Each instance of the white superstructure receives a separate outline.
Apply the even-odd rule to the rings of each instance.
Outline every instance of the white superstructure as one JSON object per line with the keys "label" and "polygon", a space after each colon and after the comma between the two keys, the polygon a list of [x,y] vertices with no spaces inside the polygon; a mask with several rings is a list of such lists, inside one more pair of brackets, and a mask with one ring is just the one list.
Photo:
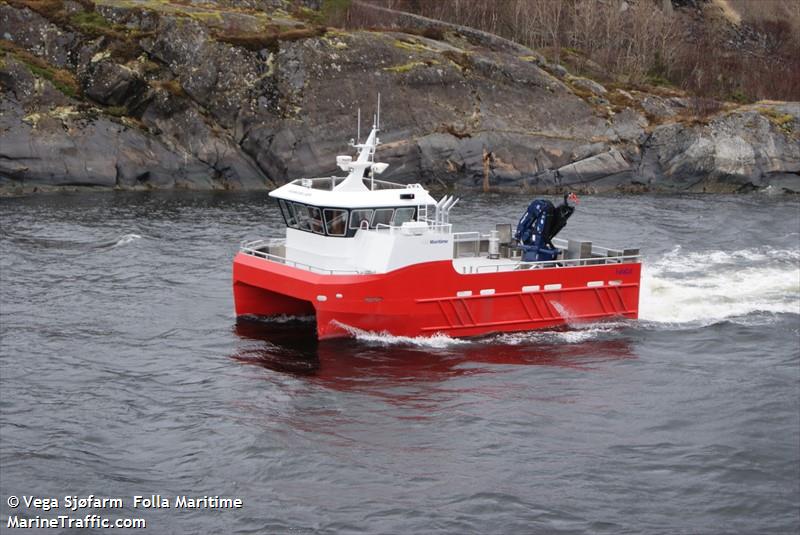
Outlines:
{"label": "white superstructure", "polygon": [[284,255],[287,261],[334,271],[365,272],[387,272],[404,266],[423,262],[453,259],[452,228],[448,221],[449,209],[455,205],[456,199],[447,196],[438,202],[419,184],[404,185],[375,179],[375,175],[382,173],[389,164],[374,161],[375,150],[380,143],[377,115],[371,131],[364,143],[351,143],[359,152],[355,161],[349,156],[337,156],[337,165],[349,174],[343,177],[307,178],[295,180],[271,192],[270,196],[276,198],[287,227]]}

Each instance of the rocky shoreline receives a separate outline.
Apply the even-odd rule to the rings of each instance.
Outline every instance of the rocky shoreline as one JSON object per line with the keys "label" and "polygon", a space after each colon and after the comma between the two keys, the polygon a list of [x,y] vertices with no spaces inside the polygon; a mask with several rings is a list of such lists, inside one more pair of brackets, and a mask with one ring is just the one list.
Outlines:
{"label": "rocky shoreline", "polygon": [[149,1],[49,2],[50,12],[31,2],[0,0],[0,191],[9,194],[70,188],[139,189],[269,189],[298,177],[336,174],[335,155],[350,152],[345,142],[355,135],[356,106],[368,117],[381,93],[383,133],[377,158],[391,165],[382,178],[405,183],[422,181],[445,188],[552,193],[568,189],[585,192],[800,192],[800,102],[716,103],[713,111],[698,112],[697,100],[668,89],[637,90],[606,87],[592,80],[573,76],[533,51],[434,21],[409,24],[404,30],[342,31],[318,26],[309,8],[290,13],[280,0],[189,4]]}

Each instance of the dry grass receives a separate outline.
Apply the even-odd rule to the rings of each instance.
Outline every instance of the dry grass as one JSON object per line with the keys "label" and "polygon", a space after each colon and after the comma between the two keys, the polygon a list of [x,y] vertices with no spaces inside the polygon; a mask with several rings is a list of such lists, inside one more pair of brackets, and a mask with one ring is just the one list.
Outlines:
{"label": "dry grass", "polygon": [[712,0],[712,5],[716,7],[720,10],[722,16],[732,23],[737,25],[742,22],[742,18],[738,11],[734,8],[728,0]]}
{"label": "dry grass", "polygon": [[[68,22],[68,18],[62,0],[7,0],[8,4],[19,9],[28,8],[54,23],[61,24]],[[91,9],[94,9],[93,4]]]}
{"label": "dry grass", "polygon": [[78,32],[93,36],[104,35],[114,38],[121,38],[120,33],[116,31],[108,21],[95,11],[95,4],[89,0],[82,0],[78,2],[85,10],[71,15],[67,12],[63,0],[6,0],[8,4],[19,9],[27,8],[37,13],[54,24],[71,28]]}
{"label": "dry grass", "polygon": [[273,51],[277,51],[278,45],[276,34],[269,33],[247,34],[239,34],[233,35],[221,33],[216,33],[214,36],[217,41],[223,42],[252,51],[258,51],[263,49],[267,49]]}
{"label": "dry grass", "polygon": [[776,126],[786,133],[791,133],[794,121],[794,117],[790,114],[784,114],[771,107],[760,107],[759,112],[766,117]]}
{"label": "dry grass", "polygon": [[709,98],[697,97],[690,97],[687,108],[693,116],[703,118],[712,116],[724,109],[724,103],[714,99]]}
{"label": "dry grass", "polygon": [[741,21],[751,24],[766,20],[784,20],[790,23],[795,34],[800,33],[800,12],[796,0],[725,0],[728,5],[739,17]]}
{"label": "dry grass", "polygon": [[81,88],[75,77],[70,71],[54,67],[41,58],[30,53],[13,43],[4,39],[0,39],[0,49],[5,53],[10,55],[27,66],[31,73],[38,77],[48,80],[60,91],[67,96],[73,98],[81,94]]}
{"label": "dry grass", "polygon": [[152,88],[162,89],[177,97],[186,97],[187,95],[184,89],[178,80],[174,79],[170,80],[155,80],[148,83]]}
{"label": "dry grass", "polygon": [[[449,124],[443,124],[436,130],[443,133],[450,134],[458,139],[471,138],[471,133],[467,127],[463,125],[456,125],[447,123]],[[448,160],[449,166],[453,166],[452,162]]]}
{"label": "dry grass", "polygon": [[363,29],[374,32],[392,32],[409,34],[427,38],[433,40],[441,41],[445,40],[445,32],[438,28],[416,28],[405,26],[371,26],[363,28]]}
{"label": "dry grass", "polygon": [[145,32],[132,32],[111,23],[95,10],[95,4],[90,0],[78,0],[84,11],[68,14],[63,0],[7,0],[10,5],[19,8],[27,8],[32,10],[59,27],[65,28],[90,37],[106,37],[110,39],[109,50],[114,57],[122,61],[127,61],[138,56],[142,51],[138,43],[139,38],[149,35]]}
{"label": "dry grass", "polygon": [[[651,86],[684,90],[700,96],[743,103],[763,99],[800,100],[800,11],[797,0],[718,0],[704,5],[703,18],[698,21],[691,12],[679,9],[661,11],[661,0],[628,0],[624,16],[620,14],[620,2],[604,0],[504,0],[500,2],[474,2],[466,0],[371,0],[372,3],[490,32],[538,50],[548,50],[547,56],[555,63],[567,62],[572,69],[598,79],[608,72],[608,79],[631,86]],[[366,9],[353,3],[343,20],[349,28],[397,28],[397,15]]]}
{"label": "dry grass", "polygon": [[225,42],[232,45],[245,48],[252,51],[258,51],[263,49],[267,49],[273,51],[277,51],[280,42],[300,40],[322,36],[327,32],[327,28],[323,26],[317,26],[310,28],[295,28],[283,31],[275,27],[270,27],[267,32],[259,33],[240,33],[236,34],[216,32],[213,37],[218,41]]}
{"label": "dry grass", "polygon": [[441,53],[444,57],[451,61],[463,71],[469,71],[473,69],[474,65],[471,58],[467,53],[448,50]]}

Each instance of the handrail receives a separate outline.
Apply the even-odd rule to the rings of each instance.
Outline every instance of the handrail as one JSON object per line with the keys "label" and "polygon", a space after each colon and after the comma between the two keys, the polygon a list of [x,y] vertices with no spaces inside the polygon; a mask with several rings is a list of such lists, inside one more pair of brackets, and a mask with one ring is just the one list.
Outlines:
{"label": "handrail", "polygon": [[547,261],[529,262],[518,262],[498,264],[488,264],[475,266],[473,271],[466,274],[492,272],[499,272],[503,268],[526,269],[546,267],[566,267],[569,265],[599,265],[614,264],[637,263],[642,257],[642,255],[629,255],[625,256],[599,257],[589,258],[567,259]]}
{"label": "handrail", "polygon": [[[347,177],[331,176],[328,177],[299,178],[291,181],[290,184],[313,189],[327,189],[332,190]],[[370,180],[371,190],[392,189],[425,189],[421,185],[416,183],[412,184],[405,184],[376,179]]]}
{"label": "handrail", "polygon": [[[428,227],[423,227],[425,231],[429,232],[445,234],[452,234],[452,224],[433,224],[430,220],[426,220]],[[373,228],[368,230],[388,231],[391,233],[401,232],[404,226],[389,224],[379,223]]]}
{"label": "handrail", "polygon": [[[489,263],[470,267],[470,272],[462,271],[462,274],[475,274],[526,269],[568,267],[587,265],[602,265],[640,263],[643,255],[622,255],[616,256],[566,259],[532,262],[523,262]],[[287,265],[312,272],[331,275],[340,274],[371,274],[373,271],[330,269],[292,260],[285,257],[265,252],[261,249],[279,245],[285,245],[286,239],[260,239],[251,241],[242,241],[240,247],[241,252],[270,261]],[[402,227],[387,226],[386,230],[393,231]]]}
{"label": "handrail", "polygon": [[453,233],[454,241],[457,242],[469,242],[479,240],[484,236],[478,231],[472,231],[470,232],[463,232]]}
{"label": "handrail", "polygon": [[[256,240],[251,242],[243,242],[240,248],[241,252],[249,255],[262,258],[266,260],[306,270],[306,271],[332,275],[339,274],[367,274],[372,272],[367,271],[351,270],[342,270],[323,268],[309,264],[288,259],[285,257],[265,252],[258,249],[269,244],[270,241],[264,240]],[[272,242],[285,243],[285,240],[271,240]]]}
{"label": "handrail", "polygon": [[286,242],[286,238],[273,238],[265,239],[261,238],[263,239],[251,240],[252,241],[242,240],[240,243],[240,249],[253,249],[260,248],[266,246],[270,246],[285,245]]}

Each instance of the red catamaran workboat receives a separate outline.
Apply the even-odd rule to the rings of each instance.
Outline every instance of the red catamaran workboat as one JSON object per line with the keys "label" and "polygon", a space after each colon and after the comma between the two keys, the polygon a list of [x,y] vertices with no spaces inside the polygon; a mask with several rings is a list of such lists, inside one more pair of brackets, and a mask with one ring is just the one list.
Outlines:
{"label": "red catamaran workboat", "polygon": [[233,262],[233,288],[237,318],[315,315],[319,339],[347,336],[360,330],[403,336],[429,336],[441,333],[455,337],[473,336],[493,332],[548,328],[569,323],[613,317],[637,318],[641,261],[638,249],[612,249],[594,246],[589,242],[554,238],[573,210],[568,196],[558,208],[547,201],[533,201],[512,235],[512,224],[500,224],[489,233],[454,232],[448,214],[457,201],[448,195],[437,201],[419,184],[397,184],[374,179],[388,164],[373,161],[378,142],[378,117],[365,143],[354,143],[359,157],[337,156],[337,164],[348,176],[296,180],[269,193],[276,198],[287,227],[285,240],[245,242]]}

